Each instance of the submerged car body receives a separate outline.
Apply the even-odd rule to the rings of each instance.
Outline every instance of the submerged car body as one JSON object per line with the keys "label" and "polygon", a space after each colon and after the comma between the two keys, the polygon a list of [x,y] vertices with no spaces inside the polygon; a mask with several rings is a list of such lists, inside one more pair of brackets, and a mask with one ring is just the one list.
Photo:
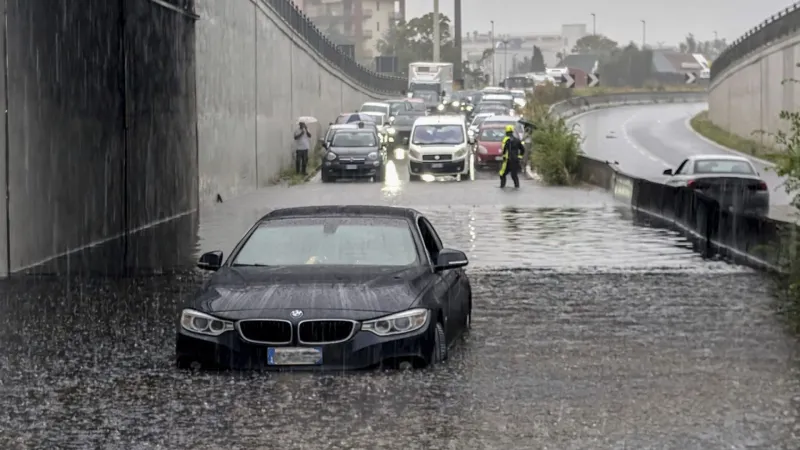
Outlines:
{"label": "submerged car body", "polygon": [[215,272],[191,302],[181,311],[177,327],[176,360],[180,368],[235,368],[341,370],[400,365],[423,367],[447,359],[448,350],[470,326],[472,306],[471,286],[463,268],[469,263],[463,252],[446,249],[430,223],[423,215],[413,209],[381,206],[325,206],[278,209],[261,218],[242,239],[224,263],[221,251],[206,253],[200,258],[199,267]]}
{"label": "submerged car body", "polygon": [[669,177],[664,181],[667,185],[692,189],[719,201],[721,208],[726,210],[763,216],[768,214],[769,210],[770,198],[768,187],[750,160],[746,158],[725,154],[718,155],[694,155],[684,160],[675,170],[669,169],[664,170],[663,174]]}

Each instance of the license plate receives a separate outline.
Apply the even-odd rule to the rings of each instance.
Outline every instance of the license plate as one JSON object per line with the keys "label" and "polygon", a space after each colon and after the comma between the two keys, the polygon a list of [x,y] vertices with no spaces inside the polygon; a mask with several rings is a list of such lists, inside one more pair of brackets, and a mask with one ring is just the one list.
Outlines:
{"label": "license plate", "polygon": [[346,170],[357,170],[357,165],[347,165],[345,166]]}
{"label": "license plate", "polygon": [[443,168],[443,164],[441,163],[435,163],[430,166],[435,169],[439,168]]}
{"label": "license plate", "polygon": [[501,156],[495,157],[495,160],[498,161],[502,161],[503,159],[503,157]]}
{"label": "license plate", "polygon": [[302,347],[282,347],[276,348],[270,347],[268,350],[268,365],[318,365],[322,363],[322,352],[321,348]]}

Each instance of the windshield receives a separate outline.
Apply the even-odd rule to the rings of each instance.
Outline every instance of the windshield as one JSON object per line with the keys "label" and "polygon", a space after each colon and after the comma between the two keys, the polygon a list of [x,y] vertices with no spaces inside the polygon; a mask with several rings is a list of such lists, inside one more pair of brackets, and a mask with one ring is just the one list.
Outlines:
{"label": "windshield", "polygon": [[499,104],[493,103],[489,104],[486,103],[479,105],[476,109],[477,112],[497,112],[504,113],[508,111],[509,107]]}
{"label": "windshield", "polygon": [[233,265],[289,266],[310,264],[323,265],[393,266],[409,266],[417,263],[416,247],[407,221],[400,219],[363,218],[317,218],[286,219],[267,221],[255,230],[244,245],[234,261]]}
{"label": "windshield", "polygon": [[473,120],[472,124],[470,125],[476,126],[480,126],[488,117],[492,117],[487,115],[483,115],[481,116],[476,116]]}
{"label": "windshield", "polygon": [[378,144],[374,133],[367,131],[351,131],[339,131],[333,136],[332,147],[374,147]]}
{"label": "windshield", "polygon": [[393,125],[407,126],[411,125],[415,122],[418,117],[424,117],[421,115],[413,115],[404,114],[396,116]]}
{"label": "windshield", "polygon": [[509,89],[518,88],[522,88],[533,87],[534,83],[532,79],[525,77],[509,77],[504,82],[504,86]]}
{"label": "windshield", "polygon": [[498,99],[494,98],[490,99],[484,98],[482,105],[496,105],[508,107],[513,107],[513,97],[503,99]]}
{"label": "windshield", "polygon": [[415,127],[412,143],[418,145],[457,145],[465,142],[463,127],[459,125],[422,125]]}
{"label": "windshield", "polygon": [[413,111],[421,112],[425,112],[426,110],[425,103],[421,102],[408,102],[411,106]]}
{"label": "windshield", "polygon": [[436,83],[411,83],[409,90],[412,92],[425,91],[433,92],[437,94],[441,92],[440,84]]}
{"label": "windshield", "polygon": [[422,99],[426,102],[439,102],[439,93],[435,91],[414,91],[412,94],[414,98],[418,98]]}
{"label": "windshield", "polygon": [[738,174],[746,174],[751,175],[755,174],[753,167],[747,162],[743,161],[723,159],[717,160],[704,160],[695,162],[694,173],[699,174],[731,173]]}
{"label": "windshield", "polygon": [[501,142],[505,135],[504,128],[494,127],[489,128],[484,128],[481,132],[479,140],[483,142]]}
{"label": "windshield", "polygon": [[513,90],[511,94],[513,98],[518,99],[524,99],[526,95],[525,94],[524,92],[513,92]]}
{"label": "windshield", "polygon": [[366,114],[365,112],[364,116],[368,117],[372,122],[378,125],[383,125],[385,122],[386,116],[383,114]]}
{"label": "windshield", "polygon": [[385,114],[387,111],[387,107],[382,105],[363,105],[361,108],[360,112],[375,112]]}

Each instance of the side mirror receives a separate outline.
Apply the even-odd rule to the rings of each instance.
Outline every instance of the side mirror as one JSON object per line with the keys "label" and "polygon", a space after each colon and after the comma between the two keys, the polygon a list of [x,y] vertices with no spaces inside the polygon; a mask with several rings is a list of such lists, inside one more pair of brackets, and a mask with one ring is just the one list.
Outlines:
{"label": "side mirror", "polygon": [[404,137],[402,143],[403,141],[403,145],[408,145],[409,141],[409,138],[408,137]]}
{"label": "side mirror", "polygon": [[666,169],[663,171],[663,175],[673,176],[673,172],[672,169]]}
{"label": "side mirror", "polygon": [[436,272],[464,267],[468,265],[468,258],[462,251],[447,249],[442,249],[439,253],[435,266]]}
{"label": "side mirror", "polygon": [[222,265],[223,261],[223,252],[219,251],[214,251],[203,254],[198,261],[197,267],[204,270],[215,271],[219,269]]}

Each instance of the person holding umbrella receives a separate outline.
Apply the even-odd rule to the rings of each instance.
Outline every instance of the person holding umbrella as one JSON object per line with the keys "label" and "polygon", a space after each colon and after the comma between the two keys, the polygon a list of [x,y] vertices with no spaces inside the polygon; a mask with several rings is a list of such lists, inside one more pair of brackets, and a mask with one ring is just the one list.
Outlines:
{"label": "person holding umbrella", "polygon": [[296,173],[299,174],[306,175],[309,155],[310,143],[311,134],[308,129],[305,122],[299,120],[298,127],[294,132],[295,148],[295,165]]}

